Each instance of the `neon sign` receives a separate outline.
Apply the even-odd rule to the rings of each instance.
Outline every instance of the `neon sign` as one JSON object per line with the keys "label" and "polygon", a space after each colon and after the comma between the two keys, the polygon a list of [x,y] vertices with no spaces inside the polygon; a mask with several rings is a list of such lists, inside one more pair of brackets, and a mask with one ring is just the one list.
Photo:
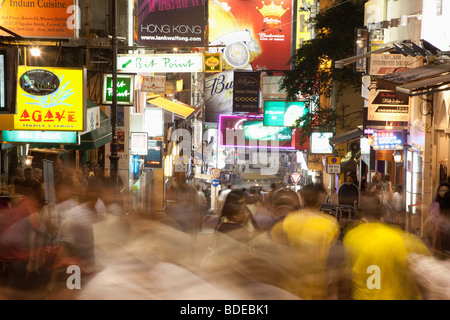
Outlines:
{"label": "neon sign", "polygon": [[403,150],[404,138],[403,132],[387,132],[379,131],[373,133],[373,150]]}

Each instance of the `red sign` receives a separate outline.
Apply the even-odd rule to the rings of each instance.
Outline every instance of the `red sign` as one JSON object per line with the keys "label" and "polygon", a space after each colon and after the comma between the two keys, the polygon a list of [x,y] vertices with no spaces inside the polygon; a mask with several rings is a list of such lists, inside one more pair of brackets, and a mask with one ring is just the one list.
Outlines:
{"label": "red sign", "polygon": [[299,180],[301,176],[302,175],[298,173],[294,173],[290,175],[291,179],[294,181],[295,185]]}
{"label": "red sign", "polygon": [[214,168],[213,167],[210,171],[211,177],[215,179],[218,179],[221,173],[221,170]]}

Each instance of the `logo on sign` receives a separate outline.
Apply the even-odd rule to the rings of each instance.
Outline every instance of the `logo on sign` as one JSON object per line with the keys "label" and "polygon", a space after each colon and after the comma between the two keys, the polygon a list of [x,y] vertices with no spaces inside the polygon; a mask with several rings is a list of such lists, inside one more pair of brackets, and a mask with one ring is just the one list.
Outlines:
{"label": "logo on sign", "polygon": [[33,95],[42,96],[51,94],[58,90],[60,82],[57,76],[53,73],[47,70],[40,69],[36,69],[25,72],[20,78],[19,84],[22,89],[26,92]]}

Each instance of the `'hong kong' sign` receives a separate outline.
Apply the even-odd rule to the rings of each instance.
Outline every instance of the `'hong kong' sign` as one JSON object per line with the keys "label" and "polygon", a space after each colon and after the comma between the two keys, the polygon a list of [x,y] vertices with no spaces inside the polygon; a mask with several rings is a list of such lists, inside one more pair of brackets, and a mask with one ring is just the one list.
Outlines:
{"label": "'hong kong' sign", "polygon": [[86,77],[86,69],[64,68],[53,68],[18,66],[17,95],[17,113],[14,117],[14,130],[64,131],[84,131],[85,105],[85,97],[84,84]]}

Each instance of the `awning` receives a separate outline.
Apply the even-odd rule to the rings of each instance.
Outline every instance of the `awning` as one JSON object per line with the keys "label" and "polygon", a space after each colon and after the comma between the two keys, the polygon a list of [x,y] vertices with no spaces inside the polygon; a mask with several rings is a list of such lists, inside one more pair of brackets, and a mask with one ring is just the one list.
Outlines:
{"label": "awning", "polygon": [[329,140],[330,144],[334,145],[338,145],[344,143],[359,139],[364,136],[363,131],[360,127],[359,127],[355,129],[347,132],[343,134],[329,138]]}
{"label": "awning", "polygon": [[200,109],[178,101],[171,101],[167,99],[158,96],[154,97],[148,97],[147,102],[163,109],[169,112],[175,113],[177,115],[185,119],[198,114],[200,111]]}
{"label": "awning", "polygon": [[377,86],[381,88],[399,91],[407,94],[413,96],[437,92],[450,90],[450,63],[445,63],[443,64],[436,64],[419,67],[382,76],[377,79]]}
{"label": "awning", "polygon": [[381,48],[358,55],[343,59],[335,61],[335,68],[337,68],[341,69],[345,66],[349,64],[353,63],[369,56],[372,54],[381,53],[388,51],[394,48],[394,44],[392,43],[387,43]]}

